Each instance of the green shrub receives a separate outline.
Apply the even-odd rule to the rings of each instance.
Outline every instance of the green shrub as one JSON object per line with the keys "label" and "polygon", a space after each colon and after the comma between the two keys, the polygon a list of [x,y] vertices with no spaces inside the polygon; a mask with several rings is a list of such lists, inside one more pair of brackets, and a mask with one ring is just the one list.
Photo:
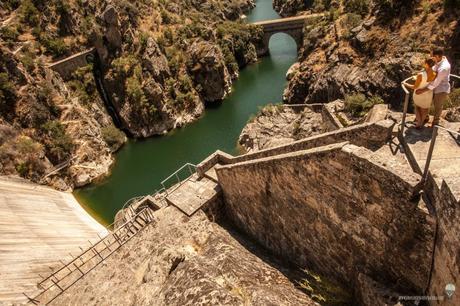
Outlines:
{"label": "green shrub", "polygon": [[425,0],[421,3],[423,11],[425,16],[429,14],[431,11],[431,3],[427,0]]}
{"label": "green shrub", "polygon": [[454,89],[449,95],[449,98],[445,107],[445,108],[460,107],[460,88],[456,88],[458,89]]}
{"label": "green shrub", "polygon": [[9,151],[10,158],[15,160],[15,168],[18,173],[23,177],[28,178],[39,176],[44,173],[45,167],[43,163],[39,157],[42,150],[42,146],[38,143],[34,141],[30,138],[25,136],[18,136],[14,141],[13,147],[5,148],[7,153]]}
{"label": "green shrub", "polygon": [[49,36],[45,35],[45,36],[41,37],[40,41],[44,46],[45,47],[47,52],[48,52],[55,57],[58,57],[66,54],[70,51],[68,47],[65,43],[63,39],[57,38],[53,38]]}
{"label": "green shrub", "polygon": [[39,19],[40,13],[31,0],[24,0],[21,5],[20,8],[20,17],[22,22],[30,25],[31,26],[35,26],[39,24]]}
{"label": "green shrub", "polygon": [[313,5],[313,7],[312,5],[314,11],[319,12],[327,10],[329,10],[331,6],[331,0],[314,0]]}
{"label": "green shrub", "polygon": [[70,154],[74,146],[72,139],[67,135],[64,126],[57,120],[51,120],[42,125],[42,130],[46,136],[45,143],[45,148],[47,149],[49,158],[53,163],[57,163],[62,161],[67,158]]}
{"label": "green shrub", "polygon": [[6,9],[10,10],[14,10],[18,8],[21,3],[21,1],[19,0],[6,0],[4,1]]}
{"label": "green shrub", "polygon": [[360,117],[365,115],[374,105],[378,104],[382,104],[384,103],[383,99],[378,96],[373,96],[367,99],[366,96],[360,93],[357,94],[349,95],[345,96],[345,110],[350,113],[354,116]]}
{"label": "green shrub", "polygon": [[132,76],[126,80],[126,94],[129,101],[133,103],[141,106],[146,104],[147,100],[145,96],[143,91],[142,86],[139,80],[136,76]]}
{"label": "green shrub", "polygon": [[344,1],[344,8],[345,12],[350,13],[358,14],[363,16],[368,14],[369,10],[369,0],[348,0]]}
{"label": "green shrub", "polygon": [[460,0],[444,0],[444,7],[447,9],[460,9]]}
{"label": "green shrub", "polygon": [[35,68],[35,54],[29,51],[25,51],[20,57],[19,59],[22,64],[23,64],[27,71],[33,71]]}
{"label": "green shrub", "polygon": [[68,82],[69,87],[76,93],[83,105],[90,105],[93,100],[97,99],[97,90],[92,72],[93,68],[93,64],[88,64],[87,66],[81,67],[75,71],[72,75],[72,80]]}
{"label": "green shrub", "polygon": [[18,153],[22,155],[37,153],[38,152],[40,148],[39,144],[35,143],[31,138],[27,137],[18,137],[16,144],[16,148]]}
{"label": "green shrub", "polygon": [[101,133],[104,140],[110,147],[114,152],[116,150],[124,143],[125,139],[125,134],[114,126],[110,125],[101,129]]}
{"label": "green shrub", "polygon": [[340,22],[344,30],[343,35],[345,38],[349,38],[352,34],[351,30],[356,27],[359,26],[362,21],[362,19],[361,15],[353,13],[347,13]]}
{"label": "green shrub", "polygon": [[404,18],[413,12],[414,7],[420,3],[420,0],[373,0],[374,4],[374,10],[379,12],[378,16],[381,20],[385,22],[389,22],[396,18]]}
{"label": "green shrub", "polygon": [[133,69],[138,63],[138,62],[137,58],[133,55],[126,55],[128,56],[123,56],[116,59],[112,61],[112,67],[115,73],[125,77],[131,74]]}
{"label": "green shrub", "polygon": [[4,111],[7,111],[14,102],[16,97],[16,91],[13,83],[10,81],[8,73],[4,72],[3,72],[1,73],[0,74],[0,114],[3,114]]}
{"label": "green shrub", "polygon": [[9,26],[5,26],[0,28],[0,37],[4,39],[7,42],[15,42],[20,34],[17,27]]}

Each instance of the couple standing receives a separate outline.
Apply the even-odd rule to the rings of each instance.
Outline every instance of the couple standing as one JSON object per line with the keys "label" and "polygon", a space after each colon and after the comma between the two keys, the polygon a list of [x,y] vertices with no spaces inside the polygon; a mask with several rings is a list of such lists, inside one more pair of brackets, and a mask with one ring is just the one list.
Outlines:
{"label": "couple standing", "polygon": [[432,57],[425,60],[424,67],[424,71],[417,75],[415,85],[405,84],[406,87],[414,89],[414,93],[413,98],[415,106],[416,118],[416,128],[421,128],[430,120],[428,115],[430,106],[434,101],[434,118],[431,127],[435,125],[439,124],[440,117],[443,109],[443,105],[447,98],[450,91],[450,76],[451,66],[444,54],[443,49],[435,49],[432,53]]}

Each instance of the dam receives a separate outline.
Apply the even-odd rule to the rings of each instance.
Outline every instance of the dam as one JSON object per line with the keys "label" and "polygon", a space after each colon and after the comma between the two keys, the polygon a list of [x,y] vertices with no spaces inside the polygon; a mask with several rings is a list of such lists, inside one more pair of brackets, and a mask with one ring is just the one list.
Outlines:
{"label": "dam", "polygon": [[[109,179],[75,192],[85,208],[101,223],[107,224],[115,220],[112,231],[106,232],[78,206],[70,195],[51,191],[32,184],[26,188],[24,182],[5,182],[0,185],[5,194],[21,194],[3,198],[5,233],[14,228],[14,235],[22,235],[18,243],[6,235],[3,241],[1,253],[9,262],[2,274],[7,276],[9,285],[17,285],[16,275],[25,275],[19,289],[3,299],[18,302],[18,295],[33,304],[53,304],[101,305],[123,302],[139,305],[234,304],[316,305],[324,301],[334,301],[341,305],[379,305],[396,304],[400,296],[429,295],[446,298],[445,306],[458,303],[458,294],[450,300],[444,293],[445,284],[457,285],[458,263],[455,256],[460,246],[458,231],[458,169],[459,164],[457,124],[437,131],[440,135],[406,129],[397,114],[387,111],[381,116],[347,127],[324,105],[298,105],[284,106],[321,114],[324,133],[249,154],[241,154],[235,146],[236,127],[226,126],[227,122],[237,125],[256,111],[256,106],[243,99],[244,104],[228,103],[242,92],[236,83],[233,95],[218,108],[210,109],[201,121],[161,138],[135,142],[120,152],[117,168]],[[242,71],[240,78],[266,96],[273,84],[273,77],[245,74],[273,61],[263,61]],[[273,48],[271,60],[286,57]],[[290,49],[283,66],[296,57]],[[21,248],[27,241],[32,251],[27,255]],[[318,290],[318,281],[335,290]],[[233,118],[229,115],[240,107],[243,111]],[[40,192],[50,195],[53,201],[45,200]],[[122,154],[126,154],[126,164],[120,163]],[[28,206],[18,205],[17,201],[32,203]],[[277,85],[283,88],[284,74]],[[192,129],[204,121],[202,129]],[[113,183],[118,172],[120,181]],[[170,162],[179,163],[172,168]]]}
{"label": "dam", "polygon": [[[282,94],[287,82],[285,76],[289,68],[297,60],[297,48],[295,40],[287,34],[279,33],[272,36],[270,40],[270,56],[261,58],[257,63],[248,66],[241,70],[239,77],[235,82],[231,94],[220,105],[206,109],[204,116],[195,122],[161,137],[155,137],[143,140],[136,140],[130,139],[116,155],[116,162],[108,178],[83,188],[75,190],[74,195],[82,206],[100,222],[106,225],[112,223],[115,214],[130,198],[151,193],[162,187],[160,182],[187,162],[195,164],[199,162],[216,150],[221,150],[234,154],[238,154],[237,140],[241,130],[249,119],[257,113],[260,107],[270,103],[278,103],[282,101]],[[273,20],[281,17],[274,11],[270,0],[259,0],[256,7],[247,15],[247,22],[251,23],[263,20]]]}
{"label": "dam", "polygon": [[21,179],[1,177],[0,182],[0,233],[0,256],[1,260],[0,271],[1,278],[0,287],[0,302],[7,304],[25,300],[24,292],[32,293],[37,290],[36,285],[41,279],[41,275],[46,275],[65,260],[82,251],[79,247],[84,247],[98,239],[98,235],[103,236],[107,234],[107,230],[84,211],[71,194],[57,191],[51,188],[31,183]]}

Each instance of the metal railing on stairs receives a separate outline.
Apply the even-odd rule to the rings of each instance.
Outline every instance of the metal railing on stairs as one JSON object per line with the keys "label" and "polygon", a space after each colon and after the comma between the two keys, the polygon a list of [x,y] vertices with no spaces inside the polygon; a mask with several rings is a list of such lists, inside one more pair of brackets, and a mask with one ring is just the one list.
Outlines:
{"label": "metal railing on stairs", "polygon": [[[192,177],[195,172],[196,174],[196,165],[190,163],[186,163],[181,167],[161,182],[162,189],[160,189],[165,191],[167,196],[170,192],[170,188],[174,186],[179,186],[184,182],[185,182]],[[184,178],[181,178],[181,173],[183,172],[186,171],[186,175],[188,175]],[[175,178],[175,183],[174,181],[171,185],[167,184],[174,178]]]}
{"label": "metal railing on stairs", "polygon": [[[404,100],[403,113],[402,120],[400,126],[400,135],[404,136],[404,130],[406,127],[406,120],[408,108],[410,97],[410,91],[406,88],[405,84],[414,78],[414,76],[412,76],[408,78],[401,82],[401,86],[405,94]],[[455,75],[451,74],[450,77],[454,79],[458,79],[460,82],[460,76]],[[452,88],[455,88],[455,84],[454,82]]]}
{"label": "metal railing on stairs", "polygon": [[[458,132],[448,129],[439,125],[434,125],[433,128],[430,145],[425,163],[424,170],[422,175],[422,179],[421,181],[422,185],[426,183],[428,178],[430,165],[432,160],[439,129],[444,130],[452,134],[460,135]],[[401,120],[399,133],[401,138],[404,139],[404,133],[406,126],[406,120],[408,108],[410,97],[410,91],[406,88],[405,83],[414,78],[413,76],[408,78],[401,82],[401,86],[405,94],[402,120]],[[460,76],[454,75],[452,74],[449,76],[453,79],[458,79],[460,82]],[[455,89],[455,84],[452,80],[452,89]]]}
{"label": "metal railing on stairs", "polygon": [[81,249],[82,253],[66,263],[62,262],[63,265],[38,283],[38,287],[43,290],[33,298],[24,293],[30,303],[38,305],[48,304],[54,300],[111,255],[122,246],[153,221],[154,219],[151,209],[146,207],[141,210],[137,213],[129,220],[112,232],[85,250]]}
{"label": "metal railing on stairs", "polygon": [[[121,209],[126,211],[123,217],[124,223],[116,228],[113,232],[109,231],[115,227],[116,220],[106,227],[107,231],[98,234],[99,240],[94,244],[89,241],[90,247],[84,249],[80,247],[81,253],[75,257],[69,253],[72,259],[67,264],[61,260],[62,266],[46,277],[39,275],[42,279],[37,285],[43,290],[33,297],[23,293],[30,303],[38,305],[46,304],[50,303],[103,261],[127,242],[146,226],[154,220],[152,210],[148,207],[136,207],[141,210],[137,212],[133,205],[146,196],[138,196],[130,199],[125,202]],[[196,171],[196,165],[187,163],[181,167],[161,182],[162,187],[151,195],[153,197],[159,196],[166,197],[171,193],[170,189],[175,186],[179,186],[191,178]],[[54,290],[58,291],[51,297],[47,296]],[[170,184],[171,180],[176,179]]]}

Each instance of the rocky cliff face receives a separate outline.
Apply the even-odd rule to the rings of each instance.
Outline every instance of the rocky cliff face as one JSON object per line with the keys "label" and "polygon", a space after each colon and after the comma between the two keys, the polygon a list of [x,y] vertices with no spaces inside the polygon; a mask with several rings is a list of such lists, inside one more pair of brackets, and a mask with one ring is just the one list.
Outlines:
{"label": "rocky cliff face", "polygon": [[[257,40],[258,30],[238,21],[241,15],[254,6],[253,0],[162,1],[98,1],[26,0],[0,2],[0,160],[0,174],[19,175],[37,182],[48,183],[60,189],[68,189],[86,184],[108,173],[113,160],[112,153],[124,143],[126,136],[116,128],[101,98],[93,76],[94,67],[98,69],[109,101],[121,121],[119,126],[135,137],[146,137],[161,134],[197,119],[204,112],[204,103],[222,100],[229,91],[232,80],[238,76],[239,68],[257,59],[252,41]],[[91,47],[96,47],[100,62],[80,68],[65,80],[48,68],[48,64]]]}
{"label": "rocky cliff face", "polygon": [[297,109],[280,105],[271,105],[262,109],[254,119],[247,123],[240,135],[238,144],[248,153],[277,146],[324,132],[326,129],[324,125],[321,112],[316,112],[308,108]]}
{"label": "rocky cliff face", "polygon": [[0,61],[5,64],[0,68],[1,83],[0,96],[1,100],[0,107],[0,173],[7,175],[19,175],[36,182],[46,183],[62,190],[83,185],[106,174],[113,161],[111,153],[126,139],[122,133],[118,142],[112,143],[105,137],[106,133],[116,130],[101,101],[97,99],[86,105],[59,76],[39,63],[23,62],[27,52],[26,46],[12,54],[0,41]]}
{"label": "rocky cliff face", "polygon": [[[315,1],[307,8],[317,11],[324,11],[326,15],[323,20],[305,27],[304,45],[299,58],[300,63],[294,73],[284,94],[284,98],[287,103],[303,103],[326,102],[354,92],[359,92],[369,95],[378,95],[394,106],[400,105],[402,93],[400,89],[400,82],[416,72],[433,47],[438,46],[445,48],[454,66],[458,66],[458,55],[460,50],[459,37],[459,9],[458,2],[448,1],[381,1],[356,0],[352,1]],[[299,13],[306,7],[297,5],[292,1],[275,1],[284,5],[275,6],[282,12],[289,11],[289,15]]]}

